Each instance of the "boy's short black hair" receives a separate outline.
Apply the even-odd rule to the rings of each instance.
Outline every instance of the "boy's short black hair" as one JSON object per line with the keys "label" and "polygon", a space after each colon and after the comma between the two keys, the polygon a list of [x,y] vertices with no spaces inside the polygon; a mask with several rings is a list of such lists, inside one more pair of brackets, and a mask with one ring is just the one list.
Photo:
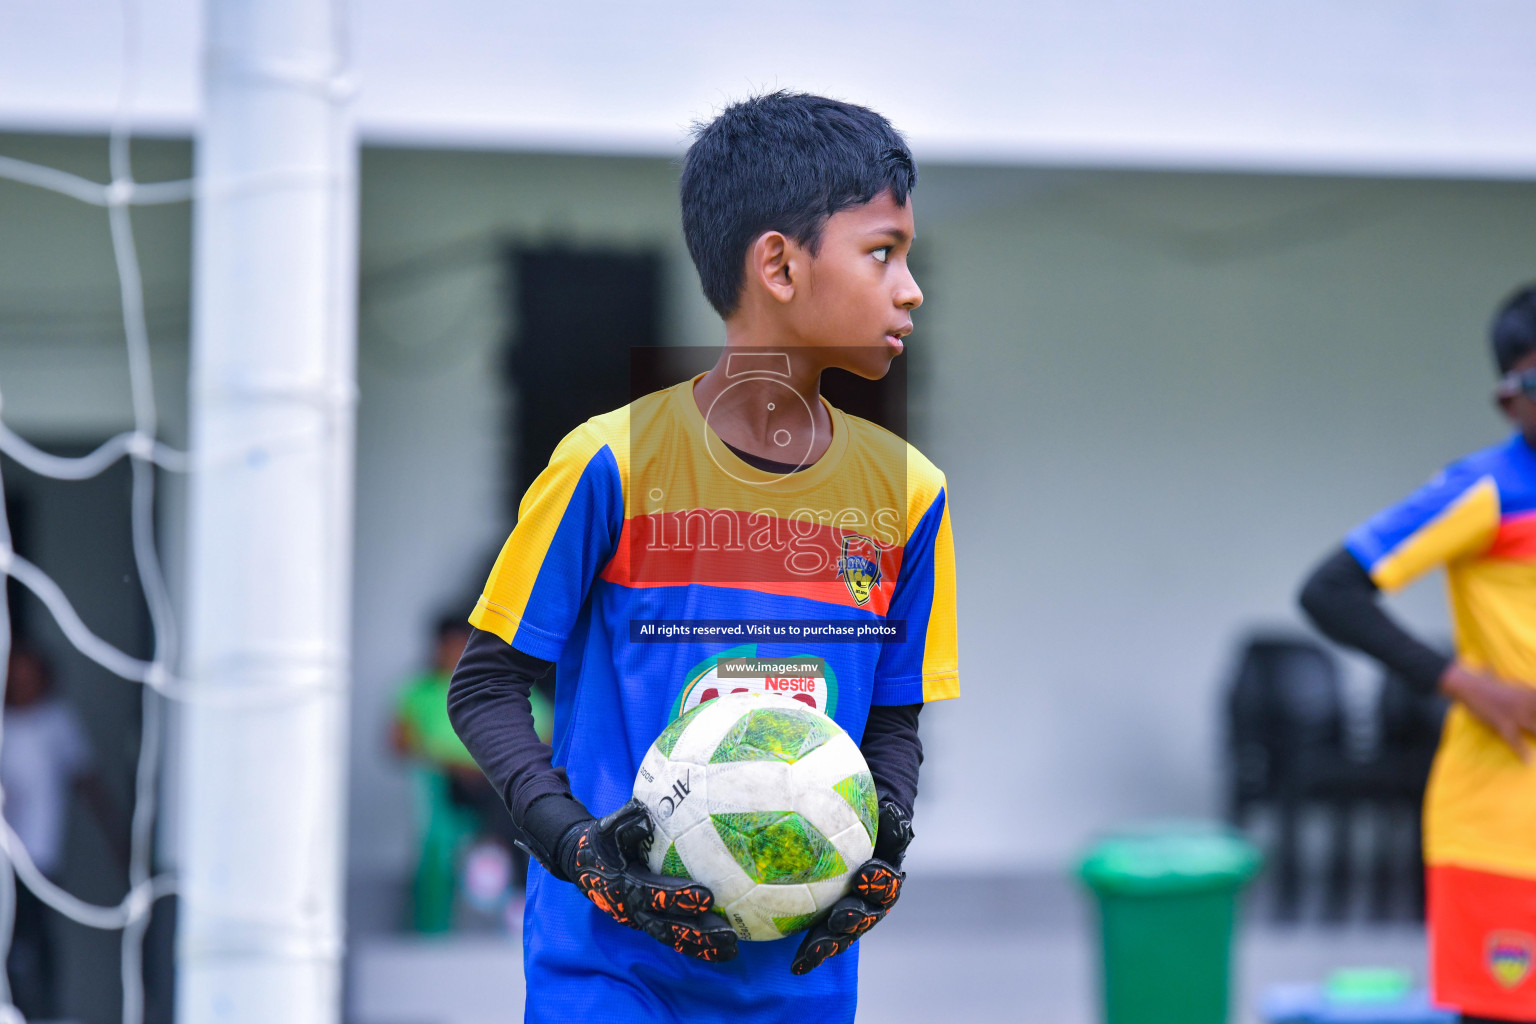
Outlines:
{"label": "boy's short black hair", "polygon": [[45,686],[51,686],[54,680],[54,672],[52,663],[48,656],[40,649],[22,639],[13,637],[9,651],[9,658],[13,660],[26,660],[30,661],[41,678]]}
{"label": "boy's short black hair", "polygon": [[1520,361],[1536,349],[1536,282],[1517,291],[1502,304],[1491,325],[1491,339],[1494,357],[1501,374],[1506,374]]}
{"label": "boy's short black hair", "polygon": [[819,96],[780,90],[729,105],[715,120],[695,126],[694,139],[685,156],[680,185],[684,235],[708,301],[722,317],[730,317],[739,306],[748,248],[764,231],[777,230],[815,252],[825,221],[836,212],[867,203],[887,190],[898,204],[904,204],[917,179],[916,167],[904,139],[883,116],[867,108]]}
{"label": "boy's short black hair", "polygon": [[434,639],[440,642],[452,636],[463,634],[468,635],[473,628],[464,615],[459,613],[443,613],[437,618],[434,628]]}

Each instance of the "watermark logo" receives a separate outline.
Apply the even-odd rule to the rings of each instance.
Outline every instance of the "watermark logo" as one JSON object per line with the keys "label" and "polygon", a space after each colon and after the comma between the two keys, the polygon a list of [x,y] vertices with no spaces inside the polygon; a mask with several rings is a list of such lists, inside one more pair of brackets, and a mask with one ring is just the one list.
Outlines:
{"label": "watermark logo", "polygon": [[[805,378],[793,348],[647,348],[633,350],[624,529],[611,575],[627,583],[764,584],[795,595],[883,613],[900,566],[907,535],[909,448],[905,440],[905,374],[886,346],[873,346],[861,363],[893,370],[879,379],[841,372]],[[706,389],[697,385],[700,370],[711,372]]]}
{"label": "watermark logo", "polygon": [[715,418],[722,401],[730,408],[732,391],[745,385],[745,391],[755,391],[763,395],[765,413],[783,412],[794,428],[779,427],[770,438],[780,452],[774,460],[799,469],[806,464],[816,444],[817,434],[811,401],[793,387],[790,356],[785,352],[742,352],[726,354],[726,378],[731,381],[704,412],[705,428],[703,442],[716,469],[737,482],[756,487],[778,483],[790,477],[783,475],[766,478],[741,476],[731,470],[720,458]]}
{"label": "watermark logo", "polygon": [[770,693],[789,697],[830,716],[835,714],[837,706],[837,683],[835,674],[823,657],[795,655],[782,658],[759,658],[757,644],[744,644],[725,650],[702,661],[691,669],[674,706],[673,718],[720,696],[735,693]]}

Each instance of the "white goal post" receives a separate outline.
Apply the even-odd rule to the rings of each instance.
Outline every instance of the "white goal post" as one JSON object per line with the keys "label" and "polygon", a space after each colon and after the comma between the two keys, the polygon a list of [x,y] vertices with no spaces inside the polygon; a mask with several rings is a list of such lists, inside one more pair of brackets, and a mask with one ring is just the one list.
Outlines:
{"label": "white goal post", "polygon": [[357,144],[349,107],[344,8],[326,0],[207,0],[204,114],[197,137],[191,373],[191,444],[195,466],[190,486],[185,679],[190,691],[182,716],[177,1015],[185,1024],[336,1024],[341,1010],[342,893],[354,447]]}

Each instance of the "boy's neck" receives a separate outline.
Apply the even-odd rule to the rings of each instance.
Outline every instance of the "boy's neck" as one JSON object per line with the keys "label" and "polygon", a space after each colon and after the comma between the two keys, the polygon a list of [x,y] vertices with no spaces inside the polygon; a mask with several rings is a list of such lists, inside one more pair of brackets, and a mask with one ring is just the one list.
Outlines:
{"label": "boy's neck", "polygon": [[817,349],[800,346],[739,316],[726,322],[727,343],[718,361],[694,386],[693,399],[715,433],[732,447],[780,463],[811,465],[831,446],[832,420],[819,398],[820,375],[826,364]]}

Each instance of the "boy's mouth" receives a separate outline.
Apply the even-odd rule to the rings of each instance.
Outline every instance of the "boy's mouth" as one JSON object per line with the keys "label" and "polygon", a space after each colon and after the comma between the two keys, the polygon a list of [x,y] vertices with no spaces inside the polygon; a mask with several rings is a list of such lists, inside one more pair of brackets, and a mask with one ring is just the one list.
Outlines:
{"label": "boy's mouth", "polygon": [[892,331],[888,331],[885,336],[886,343],[899,351],[904,350],[904,343],[903,338],[912,331],[912,326],[910,322]]}

